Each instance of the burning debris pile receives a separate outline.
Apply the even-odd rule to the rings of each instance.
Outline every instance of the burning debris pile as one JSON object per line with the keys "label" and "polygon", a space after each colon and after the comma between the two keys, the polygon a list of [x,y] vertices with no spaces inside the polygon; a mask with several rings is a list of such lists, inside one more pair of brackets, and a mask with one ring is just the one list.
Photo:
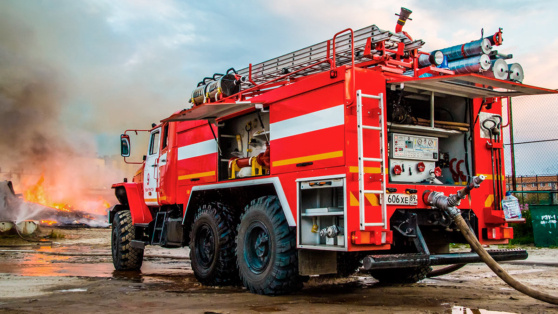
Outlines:
{"label": "burning debris pile", "polygon": [[[75,209],[71,206],[67,204],[50,202],[42,187],[43,180],[42,176],[38,183],[25,192],[23,196],[15,193],[11,181],[0,181],[0,221],[8,221],[16,224],[26,220],[33,220],[37,221],[42,225],[64,227],[106,227],[109,225],[107,221],[107,215],[95,214]],[[104,201],[106,208],[110,205]]]}

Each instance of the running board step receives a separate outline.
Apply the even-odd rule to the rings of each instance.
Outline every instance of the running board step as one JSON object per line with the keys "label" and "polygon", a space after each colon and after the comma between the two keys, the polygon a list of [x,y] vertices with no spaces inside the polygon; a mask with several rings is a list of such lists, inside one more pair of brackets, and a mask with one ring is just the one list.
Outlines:
{"label": "running board step", "polygon": [[[454,264],[462,264],[482,262],[479,256],[474,252],[468,252],[464,253],[454,253],[430,255],[420,254],[400,254],[378,255],[370,255],[365,257],[363,261],[364,270],[390,268],[399,268],[423,266],[430,266]],[[512,249],[508,250],[487,250],[494,260],[498,261],[523,260],[527,259],[528,255],[527,251],[522,249]]]}
{"label": "running board step", "polygon": [[130,245],[131,247],[144,250],[147,243],[143,241],[139,240],[131,240]]}

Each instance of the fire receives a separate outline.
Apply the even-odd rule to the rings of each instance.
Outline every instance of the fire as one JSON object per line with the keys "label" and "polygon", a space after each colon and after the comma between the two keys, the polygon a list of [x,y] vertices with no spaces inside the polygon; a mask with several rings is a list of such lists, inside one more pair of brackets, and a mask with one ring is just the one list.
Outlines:
{"label": "fire", "polygon": [[41,219],[40,224],[47,225],[51,226],[59,222],[52,220],[42,220]]}
{"label": "fire", "polygon": [[45,179],[42,174],[37,183],[28,188],[24,193],[24,201],[29,202],[35,203],[60,210],[66,212],[70,212],[73,210],[69,204],[58,202],[53,202],[45,191],[43,184]]}

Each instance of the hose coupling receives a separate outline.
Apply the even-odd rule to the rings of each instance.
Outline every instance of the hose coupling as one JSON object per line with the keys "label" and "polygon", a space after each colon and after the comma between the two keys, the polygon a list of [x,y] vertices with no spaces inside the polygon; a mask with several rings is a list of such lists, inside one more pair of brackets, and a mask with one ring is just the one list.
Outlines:
{"label": "hose coupling", "polygon": [[434,191],[430,193],[426,199],[426,203],[434,208],[440,209],[445,212],[453,219],[462,213],[456,206],[460,205],[461,200],[466,198],[470,193],[472,189],[479,187],[486,177],[482,175],[478,176],[474,176],[467,186],[460,190],[456,194],[452,194],[446,197],[443,192],[438,192]]}

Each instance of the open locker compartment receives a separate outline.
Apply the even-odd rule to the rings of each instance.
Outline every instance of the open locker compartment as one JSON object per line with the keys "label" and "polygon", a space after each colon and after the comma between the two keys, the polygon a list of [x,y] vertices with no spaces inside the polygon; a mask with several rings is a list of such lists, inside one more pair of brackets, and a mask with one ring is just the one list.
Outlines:
{"label": "open locker compartment", "polygon": [[[471,127],[478,128],[486,120],[501,121],[502,116],[481,112],[476,123],[472,123],[478,114],[472,111],[474,99],[487,99],[497,97],[507,97],[556,93],[556,91],[527,85],[515,82],[495,79],[476,74],[462,74],[464,75],[443,76],[424,78],[412,78],[396,79],[388,83],[386,100],[388,115],[389,175],[391,183],[433,184],[448,185],[462,184],[467,181],[467,177],[474,174],[472,159],[473,155],[471,137]],[[481,126],[481,137],[488,137],[485,132]],[[441,176],[431,174],[435,168]],[[397,135],[398,143],[394,142]],[[429,142],[433,145],[423,145]]]}
{"label": "open locker compartment", "polygon": [[297,180],[298,190],[298,239],[298,248],[345,251],[347,246],[347,238],[345,233],[346,227],[346,201],[345,178],[341,177],[325,177],[321,178],[301,179]]}
{"label": "open locker compartment", "polygon": [[406,87],[402,89],[400,85],[392,85],[387,93],[388,118],[389,183],[400,183],[450,185],[460,184],[467,181],[467,176],[472,174],[472,165],[470,156],[472,156],[472,144],[469,140],[470,132],[472,100],[461,96],[425,92]]}
{"label": "open locker compartment", "polygon": [[218,136],[221,153],[219,161],[219,181],[260,176],[269,174],[269,168],[263,164],[258,162],[258,156],[266,154],[266,151],[271,149],[269,143],[270,139],[269,112],[262,112],[256,111],[218,122],[219,129]]}

